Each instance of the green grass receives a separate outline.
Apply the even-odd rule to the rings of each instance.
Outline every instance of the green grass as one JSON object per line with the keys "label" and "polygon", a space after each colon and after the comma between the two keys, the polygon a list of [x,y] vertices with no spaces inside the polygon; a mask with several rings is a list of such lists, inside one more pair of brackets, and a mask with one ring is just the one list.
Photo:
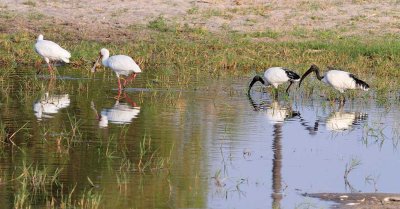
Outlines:
{"label": "green grass", "polygon": [[[291,34],[285,34],[272,30],[268,30],[260,32],[215,34],[201,28],[194,28],[187,25],[169,24],[161,15],[147,24],[148,36],[138,36],[134,42],[120,40],[116,42],[100,42],[63,38],[62,33],[46,33],[45,37],[58,43],[72,52],[72,63],[68,66],[81,72],[82,77],[91,77],[89,70],[99,51],[103,47],[108,48],[112,54],[126,54],[132,56],[144,71],[151,71],[158,83],[166,83],[171,78],[178,78],[182,84],[188,84],[191,80],[206,77],[217,78],[222,76],[237,77],[246,77],[262,72],[265,68],[273,66],[283,66],[291,68],[300,74],[305,72],[312,63],[316,64],[324,69],[328,66],[338,67],[355,74],[360,78],[371,84],[372,89],[397,89],[398,84],[397,79],[400,75],[398,60],[400,60],[400,42],[397,35],[382,37],[362,37],[341,36],[340,32],[331,30],[319,30],[309,31],[303,28],[295,28]],[[0,34],[0,62],[8,69],[18,71],[19,68],[11,69],[15,66],[34,65],[40,66],[43,61],[32,49],[37,34],[22,33],[14,34]],[[286,41],[262,42],[256,38],[264,37],[275,39],[286,35],[292,35],[299,38],[306,38],[302,41]],[[4,76],[10,74],[5,70]],[[306,88],[310,86],[306,84]]]}
{"label": "green grass", "polygon": [[170,26],[167,23],[165,18],[161,16],[158,17],[148,23],[148,28],[162,32],[166,32],[170,30]]}

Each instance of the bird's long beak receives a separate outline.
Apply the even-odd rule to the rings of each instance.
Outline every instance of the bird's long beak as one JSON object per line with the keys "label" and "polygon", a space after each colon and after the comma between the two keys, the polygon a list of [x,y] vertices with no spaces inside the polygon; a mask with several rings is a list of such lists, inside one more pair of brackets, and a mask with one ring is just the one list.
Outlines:
{"label": "bird's long beak", "polygon": [[289,90],[291,86],[293,83],[293,81],[290,81],[290,83],[286,90],[287,95],[289,92]]}
{"label": "bird's long beak", "polygon": [[100,61],[102,57],[102,56],[100,53],[98,58],[91,69],[92,74],[93,73],[96,72],[97,66],[98,66]]}
{"label": "bird's long beak", "polygon": [[299,87],[300,87],[302,82],[308,75],[316,70],[312,65],[310,68],[310,69],[305,72],[301,78],[299,83]]}

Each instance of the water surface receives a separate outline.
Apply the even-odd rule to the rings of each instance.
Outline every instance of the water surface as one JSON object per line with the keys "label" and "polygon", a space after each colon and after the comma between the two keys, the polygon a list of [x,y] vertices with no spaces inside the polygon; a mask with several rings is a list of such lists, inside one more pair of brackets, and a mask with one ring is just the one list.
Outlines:
{"label": "water surface", "polygon": [[[343,107],[327,102],[324,97],[304,98],[293,90],[289,97],[281,96],[277,99],[270,98],[268,91],[256,87],[248,97],[246,93],[247,79],[215,80],[194,82],[187,86],[182,86],[171,81],[167,83],[153,82],[152,75],[143,73],[122,93],[118,95],[116,78],[110,73],[100,73],[90,79],[89,74],[72,72],[60,67],[60,76],[53,82],[46,75],[36,76],[27,69],[24,73],[8,75],[1,83],[0,117],[3,131],[11,139],[2,144],[0,159],[0,173],[3,185],[0,191],[0,204],[7,208],[13,208],[25,190],[31,192],[27,202],[37,208],[45,207],[53,201],[56,205],[65,202],[65,196],[71,193],[71,202],[76,204],[83,199],[99,203],[101,208],[294,208],[328,208],[332,203],[304,197],[303,193],[330,192],[400,192],[398,182],[400,158],[397,147],[399,136],[399,104],[395,101],[379,106],[374,100],[350,99]],[[24,165],[45,170],[51,175],[61,168],[56,184],[47,184],[46,189],[35,193],[31,187],[23,189],[21,181]],[[344,180],[345,169],[352,162],[360,162],[348,175],[348,181]],[[147,162],[148,166],[143,172],[139,169]],[[147,147],[144,157],[139,157]]]}

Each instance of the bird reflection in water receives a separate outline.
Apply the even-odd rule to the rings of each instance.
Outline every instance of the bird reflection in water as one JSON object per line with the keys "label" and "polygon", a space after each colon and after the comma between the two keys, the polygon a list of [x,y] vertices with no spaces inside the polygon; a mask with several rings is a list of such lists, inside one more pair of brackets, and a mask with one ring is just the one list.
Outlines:
{"label": "bird reflection in water", "polygon": [[285,121],[300,115],[300,113],[296,111],[293,111],[290,105],[282,105],[277,101],[270,101],[269,98],[265,99],[260,99],[260,102],[255,102],[249,93],[248,97],[251,104],[255,111],[264,112],[268,120],[273,126],[273,142],[272,147],[273,151],[272,170],[272,195],[271,193],[272,201],[272,208],[281,208],[280,203],[283,197],[282,192],[282,177],[281,173],[282,167],[282,127]]}
{"label": "bird reflection in water", "polygon": [[339,111],[337,112],[332,112],[329,116],[326,121],[326,129],[329,131],[336,131],[338,132],[343,131],[350,130],[359,125],[364,121],[366,120],[368,115],[366,113],[354,112],[347,112]]}
{"label": "bird reflection in water", "polygon": [[[342,106],[341,105],[338,111],[334,110],[330,113],[328,117],[322,119],[323,123],[321,124],[325,124],[326,130],[332,132],[339,132],[350,131],[357,127],[368,118],[368,115],[365,113],[350,111],[344,111]],[[311,135],[315,135],[317,133],[319,126],[321,123],[321,118],[319,118],[315,121],[314,126],[310,126],[304,118],[300,118],[300,121],[303,126],[308,130]]]}
{"label": "bird reflection in water", "polygon": [[39,121],[43,119],[44,118],[53,118],[55,114],[57,114],[60,110],[69,106],[70,104],[70,99],[68,94],[60,94],[58,95],[51,93],[51,89],[52,91],[54,84],[55,86],[54,80],[49,80],[47,91],[43,96],[34,103],[33,107],[34,113],[36,117]]}
{"label": "bird reflection in water", "polygon": [[60,109],[68,107],[70,104],[69,94],[55,95],[51,95],[47,92],[34,104],[33,108],[35,113],[34,113],[38,120],[42,120],[42,118],[53,118],[53,115],[59,112],[61,110]]}
{"label": "bird reflection in water", "polygon": [[[97,118],[99,122],[99,127],[102,128],[107,128],[109,123],[115,124],[119,124],[123,125],[126,124],[130,124],[134,118],[138,118],[137,117],[140,112],[140,107],[134,102],[124,93],[123,97],[122,98],[119,94],[116,98],[117,98],[115,103],[113,107],[103,109],[99,115],[92,100],[91,107],[95,112]],[[125,102],[120,102],[121,100],[125,100]]]}

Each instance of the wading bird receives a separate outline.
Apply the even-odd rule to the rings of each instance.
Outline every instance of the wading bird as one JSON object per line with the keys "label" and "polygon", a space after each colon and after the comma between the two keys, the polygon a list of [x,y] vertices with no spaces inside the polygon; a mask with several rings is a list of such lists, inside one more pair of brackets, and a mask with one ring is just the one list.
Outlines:
{"label": "wading bird", "polygon": [[[111,68],[115,73],[118,79],[118,88],[120,92],[123,86],[124,88],[128,82],[135,78],[138,73],[141,73],[141,69],[131,57],[124,55],[115,55],[110,57],[109,54],[110,56],[109,50],[108,50],[104,48],[99,51],[99,57],[90,71],[95,72],[101,58],[103,66]],[[119,77],[123,75],[128,77],[126,79]],[[122,86],[121,83],[120,79],[124,79],[124,82]]]}
{"label": "wading bird", "polygon": [[53,42],[48,40],[44,40],[42,34],[40,34],[37,39],[35,46],[35,51],[42,57],[43,57],[46,62],[48,66],[49,72],[53,75],[54,71],[52,65],[51,66],[51,61],[62,61],[69,64],[69,60],[71,56],[70,52],[69,52],[61,47],[57,44]]}
{"label": "wading bird", "polygon": [[[339,91],[340,93],[344,93],[345,90],[352,89],[360,89],[366,91],[368,91],[369,87],[369,85],[365,82],[359,79],[354,75],[348,72],[343,71],[328,67],[329,70],[322,76],[320,75],[319,68],[315,65],[313,64],[308,71],[306,71],[300,80],[299,84],[299,88],[302,82],[310,73],[315,72],[317,79],[331,86],[335,89]],[[342,103],[346,102],[345,101],[344,95],[341,100],[341,104]]]}
{"label": "wading bird", "polygon": [[[248,92],[249,91],[250,91],[253,85],[258,81],[259,81],[266,86],[271,86],[271,84],[276,90],[279,85],[285,83],[289,81],[290,83],[286,90],[286,93],[288,93],[289,89],[291,86],[293,82],[299,81],[300,77],[299,75],[292,71],[288,69],[280,67],[271,67],[266,70],[263,77],[256,75],[253,79],[249,86]],[[275,92],[275,97],[277,97],[278,91],[277,93],[277,90]]]}

